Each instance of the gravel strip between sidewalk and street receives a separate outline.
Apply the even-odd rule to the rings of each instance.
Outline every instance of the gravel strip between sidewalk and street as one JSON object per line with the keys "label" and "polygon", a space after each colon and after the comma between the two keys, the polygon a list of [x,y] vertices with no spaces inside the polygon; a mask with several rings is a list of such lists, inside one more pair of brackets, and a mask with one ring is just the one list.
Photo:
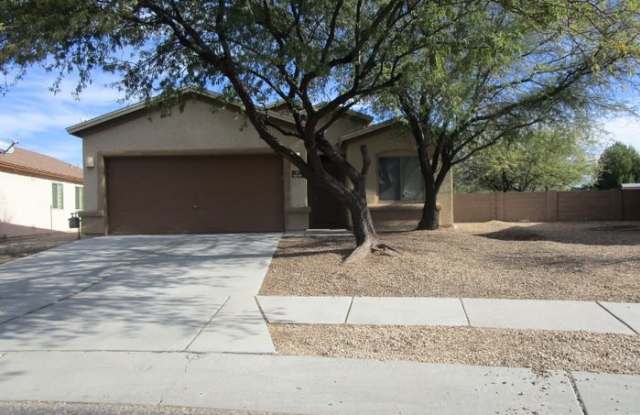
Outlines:
{"label": "gravel strip between sidewalk and street", "polygon": [[42,402],[38,401],[0,401],[0,414],[21,415],[49,415],[53,414],[58,415],[279,415],[272,412],[216,409],[181,407],[154,405],[142,405],[91,403]]}
{"label": "gravel strip between sidewalk and street", "polygon": [[549,331],[486,329],[463,327],[350,326],[342,325],[282,325],[270,324],[269,329],[278,354],[287,355],[307,355],[386,360],[408,360],[431,363],[443,363],[492,366],[525,367],[541,372],[556,369],[628,374],[640,374],[640,336]]}

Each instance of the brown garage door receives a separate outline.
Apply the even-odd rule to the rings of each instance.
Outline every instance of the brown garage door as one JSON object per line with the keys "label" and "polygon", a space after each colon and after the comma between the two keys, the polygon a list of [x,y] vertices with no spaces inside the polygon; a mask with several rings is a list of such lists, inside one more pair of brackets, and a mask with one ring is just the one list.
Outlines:
{"label": "brown garage door", "polygon": [[283,227],[283,203],[282,164],[280,158],[264,155],[228,156],[115,157],[106,159],[107,199],[109,233],[116,234],[212,233],[217,232],[260,232],[281,231]]}

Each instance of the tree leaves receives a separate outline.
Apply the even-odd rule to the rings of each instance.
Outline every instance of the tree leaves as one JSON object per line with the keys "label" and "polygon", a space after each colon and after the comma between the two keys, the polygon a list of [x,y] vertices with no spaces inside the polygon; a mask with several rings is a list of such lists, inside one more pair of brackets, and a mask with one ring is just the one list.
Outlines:
{"label": "tree leaves", "polygon": [[640,155],[633,147],[617,142],[605,149],[600,158],[598,164],[598,176],[594,187],[600,189],[609,189],[620,188],[623,183],[635,183],[640,182]]}
{"label": "tree leaves", "polygon": [[459,167],[455,173],[456,188],[463,191],[518,191],[563,190],[585,183],[594,171],[595,164],[591,157],[591,151],[595,143],[588,126],[564,125],[548,125],[525,130],[517,140],[504,141],[495,145],[490,151],[481,152]]}

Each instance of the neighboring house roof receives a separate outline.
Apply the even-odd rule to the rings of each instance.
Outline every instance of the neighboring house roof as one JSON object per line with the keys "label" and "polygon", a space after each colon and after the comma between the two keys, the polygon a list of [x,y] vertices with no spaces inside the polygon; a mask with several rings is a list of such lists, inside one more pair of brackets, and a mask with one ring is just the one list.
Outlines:
{"label": "neighboring house roof", "polygon": [[623,184],[622,185],[622,189],[640,189],[640,183],[625,183]]}
{"label": "neighboring house roof", "polygon": [[368,126],[368,127],[346,134],[341,137],[341,141],[344,143],[353,140],[365,137],[375,132],[378,132],[394,126],[401,123],[400,119],[394,118],[383,122]]}
{"label": "neighboring house roof", "polygon": [[15,148],[13,152],[8,154],[0,154],[0,171],[10,172],[16,174],[70,182],[79,184],[83,183],[83,173],[81,168],[52,157],[20,148]]}
{"label": "neighboring house roof", "polygon": [[[70,134],[80,137],[82,132],[125,116],[131,114],[147,109],[151,106],[159,103],[162,97],[156,97],[149,100],[145,100],[125,107],[99,116],[94,118],[71,126],[66,129]],[[180,92],[185,95],[193,95],[220,103],[226,107],[239,111],[243,111],[244,107],[237,103],[231,102],[221,95],[211,91],[201,90],[190,88],[185,88]],[[276,112],[269,112],[269,108],[267,108],[268,116],[272,118],[290,124],[294,124],[292,119]]]}

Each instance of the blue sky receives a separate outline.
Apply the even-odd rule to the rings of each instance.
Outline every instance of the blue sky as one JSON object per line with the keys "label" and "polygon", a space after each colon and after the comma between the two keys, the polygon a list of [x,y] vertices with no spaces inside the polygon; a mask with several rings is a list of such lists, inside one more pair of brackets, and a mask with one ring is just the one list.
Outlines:
{"label": "blue sky", "polygon": [[81,165],[81,139],[66,133],[66,127],[116,109],[128,104],[121,101],[123,94],[108,85],[114,80],[106,76],[99,76],[77,99],[72,93],[76,84],[73,78],[63,80],[60,91],[54,94],[50,89],[56,77],[41,70],[32,70],[25,78],[9,88],[9,90],[4,96],[0,95],[0,141],[5,142],[12,139],[20,141],[17,146],[55,157],[76,165]]}
{"label": "blue sky", "polygon": [[[123,94],[108,85],[115,80],[106,76],[98,76],[90,86],[76,99],[72,94],[75,84],[73,77],[62,81],[60,93],[54,94],[49,90],[56,77],[39,70],[32,70],[22,81],[11,87],[5,95],[0,97],[0,141],[4,142],[11,139],[17,139],[20,147],[52,156],[73,164],[81,165],[81,140],[68,134],[65,130],[66,127],[116,109],[128,103],[122,102]],[[606,139],[612,141],[616,140],[632,145],[640,152],[640,121],[630,116],[623,116],[603,121],[602,126],[608,133]]]}

